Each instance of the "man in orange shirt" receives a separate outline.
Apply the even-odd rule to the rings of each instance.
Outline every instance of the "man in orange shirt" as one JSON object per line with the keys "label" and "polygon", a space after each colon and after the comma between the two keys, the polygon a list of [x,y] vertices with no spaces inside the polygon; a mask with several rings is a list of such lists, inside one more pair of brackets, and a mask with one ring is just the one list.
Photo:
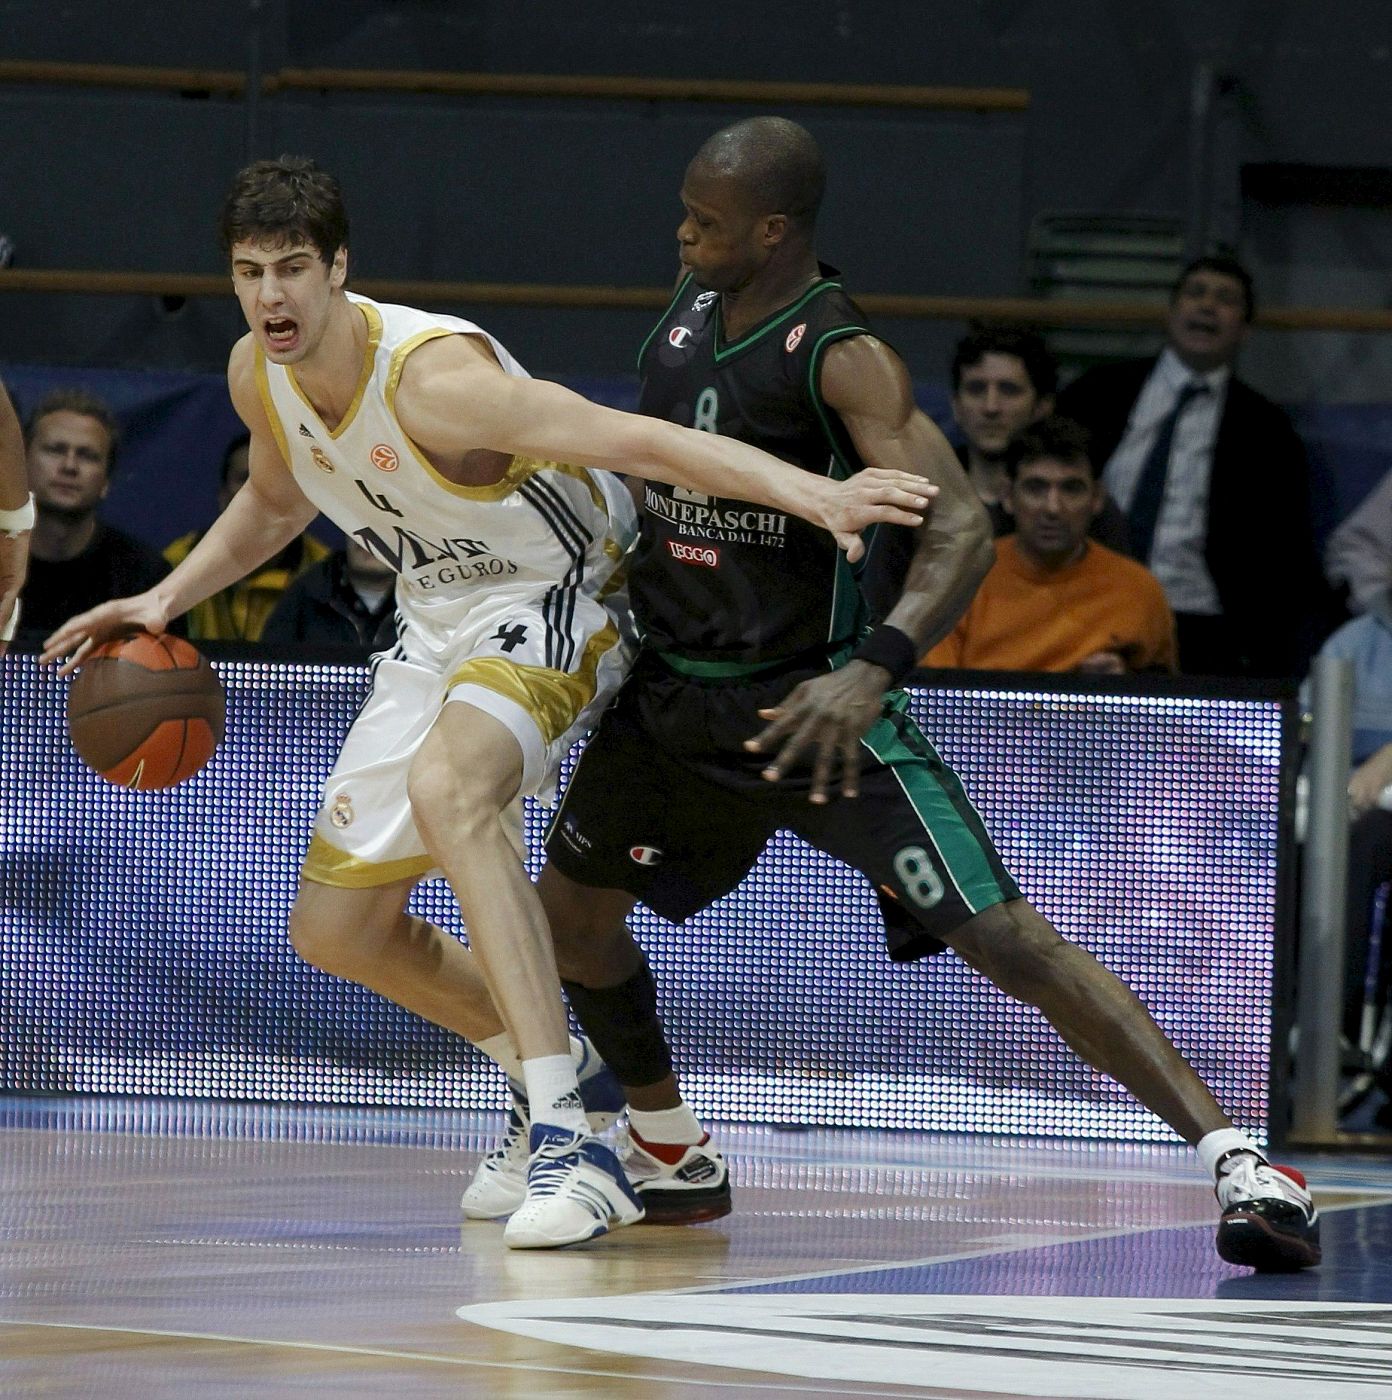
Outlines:
{"label": "man in orange shirt", "polygon": [[1082,671],[1105,674],[1175,670],[1174,619],[1160,584],[1143,566],[1088,538],[1088,528],[1103,506],[1104,490],[1092,463],[1086,431],[1071,420],[1053,416],[1022,433],[1006,464],[1011,479],[1003,503],[1015,518],[1015,533],[996,540],[997,559],[957,627],[922,658],[925,666],[1038,671]]}

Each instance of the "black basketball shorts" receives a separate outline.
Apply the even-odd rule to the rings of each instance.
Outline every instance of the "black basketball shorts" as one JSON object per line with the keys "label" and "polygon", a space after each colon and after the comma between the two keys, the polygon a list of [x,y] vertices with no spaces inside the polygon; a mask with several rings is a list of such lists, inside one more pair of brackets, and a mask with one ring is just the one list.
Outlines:
{"label": "black basketball shorts", "polygon": [[909,716],[903,691],[888,694],[881,717],[864,737],[859,797],[811,804],[811,758],[773,784],[760,775],[770,756],[745,752],[742,743],[765,727],[757,711],[780,703],[799,682],[826,670],[824,665],[767,671],[735,679],[698,679],[674,673],[655,657],[645,654],[588,741],[547,830],[547,858],[566,876],[583,885],[627,890],[669,921],[680,922],[733,889],[745,877],[773,833],[782,827],[866,875],[879,893],[891,958],[907,960],[942,951],[942,940],[978,912],[1021,895],[960,784]]}

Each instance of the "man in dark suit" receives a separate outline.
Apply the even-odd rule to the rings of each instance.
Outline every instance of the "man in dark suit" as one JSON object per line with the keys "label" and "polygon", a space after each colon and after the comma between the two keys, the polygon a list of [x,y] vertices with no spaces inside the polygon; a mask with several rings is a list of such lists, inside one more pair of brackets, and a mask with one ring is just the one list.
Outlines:
{"label": "man in dark suit", "polygon": [[1233,363],[1250,327],[1255,304],[1250,274],[1233,258],[1207,255],[1186,266],[1172,292],[1167,322],[1167,344],[1157,359],[1100,367],[1085,373],[1060,395],[1057,409],[1087,426],[1110,493],[1128,514],[1133,553],[1159,577],[1176,616],[1180,670],[1189,674],[1299,676],[1317,640],[1327,598],[1311,533],[1308,470],[1302,445],[1282,410],[1233,375]]}

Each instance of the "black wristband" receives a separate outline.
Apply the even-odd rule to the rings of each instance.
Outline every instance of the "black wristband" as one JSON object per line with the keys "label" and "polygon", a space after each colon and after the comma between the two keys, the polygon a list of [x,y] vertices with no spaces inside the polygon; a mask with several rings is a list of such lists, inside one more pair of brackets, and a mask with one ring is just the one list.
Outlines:
{"label": "black wristband", "polygon": [[912,638],[898,628],[887,624],[880,624],[856,646],[849,659],[863,661],[883,668],[889,672],[891,689],[898,688],[918,666],[919,648]]}

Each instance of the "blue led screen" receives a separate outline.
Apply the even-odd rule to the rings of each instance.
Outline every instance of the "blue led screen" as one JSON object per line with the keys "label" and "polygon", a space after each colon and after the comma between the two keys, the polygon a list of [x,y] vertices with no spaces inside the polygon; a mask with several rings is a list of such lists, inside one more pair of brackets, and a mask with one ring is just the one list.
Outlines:
{"label": "blue led screen", "polygon": [[[165,794],[116,790],[84,768],[66,742],[63,683],[22,655],[6,660],[0,695],[0,1090],[481,1108],[502,1103],[500,1074],[467,1045],[363,990],[302,965],[283,931],[319,790],[367,683],[361,668],[231,661],[218,664],[228,692],[228,736],[204,773]],[[1131,985],[1240,1124],[1265,1132],[1283,713],[1277,701],[978,690],[916,691],[916,717],[959,772],[1027,896]],[[679,929],[639,909],[634,923],[652,964],[683,1081],[697,1110],[715,1119],[1165,1140],[1171,1132],[1114,1085],[1077,1062],[1038,1013],[1010,1001],[951,955],[895,966],[885,956],[876,905],[866,880],[790,837],[780,836],[738,891]],[[415,911],[459,932],[450,891],[435,881],[417,890]],[[531,811],[530,836],[537,851],[544,813]]]}

